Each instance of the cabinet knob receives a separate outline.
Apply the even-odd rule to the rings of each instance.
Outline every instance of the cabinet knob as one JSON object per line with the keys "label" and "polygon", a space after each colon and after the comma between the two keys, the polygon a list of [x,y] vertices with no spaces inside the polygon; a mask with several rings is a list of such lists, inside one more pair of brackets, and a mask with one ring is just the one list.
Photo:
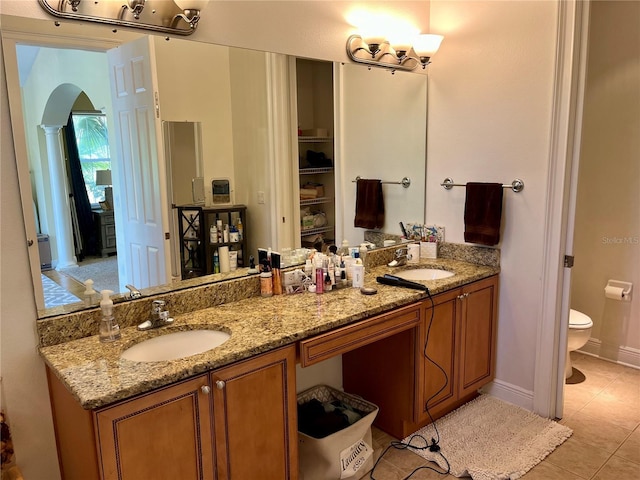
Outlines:
{"label": "cabinet knob", "polygon": [[209,394],[211,391],[210,387],[207,385],[205,385],[201,387],[201,391],[205,394]]}
{"label": "cabinet knob", "polygon": [[221,380],[219,380],[215,382],[216,386],[219,390],[221,390],[225,388],[225,382]]}
{"label": "cabinet knob", "polygon": [[462,300],[463,300],[469,296],[469,295],[468,291],[467,293],[464,293],[457,296],[457,299]]}

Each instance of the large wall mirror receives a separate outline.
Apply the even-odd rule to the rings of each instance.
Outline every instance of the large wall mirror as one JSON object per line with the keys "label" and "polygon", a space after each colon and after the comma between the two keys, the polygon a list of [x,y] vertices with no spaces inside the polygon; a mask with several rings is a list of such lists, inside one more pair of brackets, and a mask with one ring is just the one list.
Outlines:
{"label": "large wall mirror", "polygon": [[[212,205],[212,179],[230,180],[230,202],[247,206],[248,251],[253,252],[259,247],[286,248],[299,246],[299,203],[292,196],[297,180],[296,130],[289,59],[285,56],[182,39],[171,39],[128,32],[116,40],[96,41],[87,39],[92,26],[83,26],[83,38],[54,35],[39,38],[33,34],[50,28],[50,22],[24,18],[19,21],[3,16],[3,46],[16,151],[27,234],[38,238],[38,264],[32,265],[40,318],[88,308],[77,284],[90,277],[98,289],[108,288],[121,293],[120,301],[126,301],[125,283],[155,292],[229,279],[229,274],[184,280],[173,265],[170,241],[144,245],[145,254],[136,254],[135,248],[144,232],[142,228],[131,234],[135,223],[155,223],[164,240],[167,231],[175,241],[170,179],[180,178],[190,185],[180,187],[181,195]],[[426,76],[422,74],[368,70],[365,66],[335,64],[336,86],[335,166],[336,240],[348,237],[353,244],[364,232],[353,227],[354,175],[396,181],[405,176],[411,177],[412,187],[402,194],[400,186],[388,187],[387,213],[389,233],[397,233],[398,221],[424,221],[426,126]],[[118,86],[110,78],[110,50],[121,50],[119,43],[143,45],[152,56],[155,77],[149,105],[133,108],[117,106]],[[96,195],[89,197],[88,215],[93,217],[95,248],[82,250],[78,245],[81,210],[66,201],[75,175],[83,175]],[[96,117],[75,129],[77,154],[69,153],[71,112],[90,114]],[[151,272],[160,268],[168,272],[162,286],[136,276],[140,266]],[[150,118],[154,119],[133,138],[130,123],[144,124]],[[79,157],[78,173],[71,175],[68,156]],[[169,137],[189,137],[170,149]],[[128,154],[138,162],[133,170],[123,161]],[[108,153],[92,142],[107,138]],[[75,281],[75,294],[66,286]],[[231,276],[248,274],[241,268]],[[412,108],[398,107],[400,99]],[[150,108],[151,117],[139,113]],[[63,266],[67,261],[81,266]]]}

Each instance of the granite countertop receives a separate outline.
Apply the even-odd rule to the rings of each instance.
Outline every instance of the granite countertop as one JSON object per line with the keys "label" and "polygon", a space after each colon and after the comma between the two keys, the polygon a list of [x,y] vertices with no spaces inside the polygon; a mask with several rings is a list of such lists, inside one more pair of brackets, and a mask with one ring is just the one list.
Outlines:
{"label": "granite countertop", "polygon": [[[445,279],[421,282],[428,286],[432,295],[446,291],[499,273],[499,267],[478,265],[451,259],[434,259],[412,266],[391,268],[384,265],[369,269],[365,276],[365,286],[375,286],[379,292],[375,295],[364,295],[356,288],[346,288],[320,295],[309,293],[273,296],[269,298],[255,297],[174,316],[175,321],[172,325],[145,332],[139,331],[134,327],[121,328],[121,339],[111,343],[100,343],[97,335],[40,348],[40,354],[50,368],[85,409],[95,409],[232,363],[377,314],[419,301],[428,296],[422,291],[377,284],[375,277],[387,273],[397,273],[405,268],[430,267],[453,271],[455,275]],[[120,359],[122,350],[151,337],[175,331],[190,329],[219,329],[231,334],[230,339],[215,349],[178,360],[155,362],[137,362]]]}

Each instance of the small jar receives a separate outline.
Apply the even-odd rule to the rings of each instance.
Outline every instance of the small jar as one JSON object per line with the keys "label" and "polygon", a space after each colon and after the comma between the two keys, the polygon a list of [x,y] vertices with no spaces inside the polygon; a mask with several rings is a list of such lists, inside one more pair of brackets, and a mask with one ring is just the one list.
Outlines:
{"label": "small jar", "polygon": [[273,295],[273,291],[272,272],[270,271],[260,273],[260,288],[262,297],[270,297]]}

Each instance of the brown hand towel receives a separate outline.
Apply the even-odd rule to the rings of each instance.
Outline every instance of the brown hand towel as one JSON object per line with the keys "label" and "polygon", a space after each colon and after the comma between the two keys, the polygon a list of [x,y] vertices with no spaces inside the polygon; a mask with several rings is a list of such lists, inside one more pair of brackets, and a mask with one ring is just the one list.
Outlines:
{"label": "brown hand towel", "polygon": [[465,223],[464,240],[467,242],[488,245],[496,245],[500,239],[500,232],[502,212],[503,192],[502,184],[492,183],[466,183],[466,196],[464,218]]}
{"label": "brown hand towel", "polygon": [[384,205],[382,187],[381,181],[374,179],[358,179],[356,189],[356,208],[354,226],[369,229],[378,229],[383,227],[384,223]]}

